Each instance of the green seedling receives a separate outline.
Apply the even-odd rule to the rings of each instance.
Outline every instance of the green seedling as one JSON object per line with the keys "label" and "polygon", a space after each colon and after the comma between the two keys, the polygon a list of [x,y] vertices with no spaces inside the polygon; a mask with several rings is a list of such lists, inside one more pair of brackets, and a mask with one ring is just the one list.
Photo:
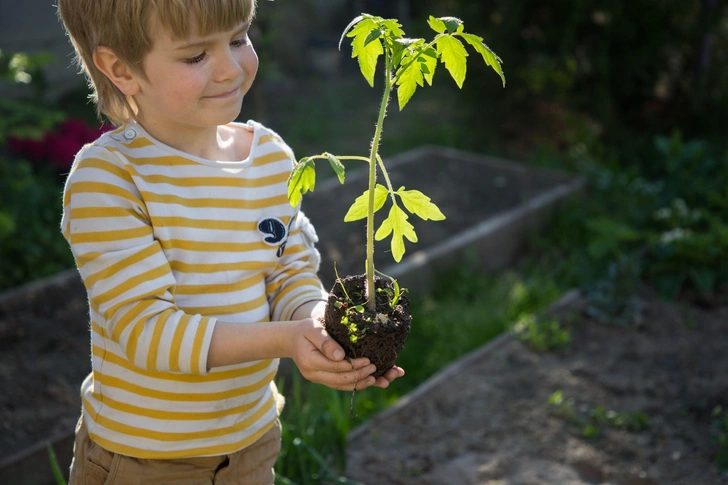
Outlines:
{"label": "green seedling", "polygon": [[390,307],[394,308],[399,301],[400,297],[405,290],[400,288],[397,280],[379,271],[375,270],[377,274],[387,279],[391,282],[394,289],[393,292],[387,288],[382,288],[381,291],[387,293],[389,297]]}
{"label": "green seedling", "polygon": [[590,439],[596,438],[602,434],[606,428],[609,428],[632,432],[638,432],[648,429],[650,425],[648,417],[643,412],[621,413],[608,409],[601,404],[594,407],[586,406],[586,410],[579,412],[574,399],[564,397],[563,391],[559,390],[550,395],[547,402],[555,409],[556,413],[576,427],[582,437]]}
{"label": "green seedling", "polygon": [[557,319],[550,317],[541,317],[533,315],[528,315],[515,324],[514,331],[518,338],[534,350],[539,352],[560,350],[571,342],[571,332]]}
{"label": "green seedling", "polygon": [[[418,239],[407,212],[414,214],[425,220],[444,220],[445,216],[429,197],[416,190],[406,190],[404,186],[394,190],[383,161],[378,152],[382,135],[383,123],[391,93],[396,90],[400,111],[404,108],[419,87],[432,84],[438,61],[443,64],[460,89],[466,77],[468,53],[464,45],[470,45],[501,78],[505,87],[505,82],[500,59],[483,41],[481,37],[465,32],[463,22],[455,17],[429,18],[428,24],[436,34],[431,41],[406,37],[397,20],[362,14],[354,19],[345,29],[339,43],[339,49],[345,36],[352,38],[352,57],[358,60],[361,72],[370,86],[374,88],[374,80],[379,58],[384,57],[384,81],[383,94],[369,156],[337,156],[328,152],[303,158],[295,165],[288,181],[288,196],[292,206],[298,206],[303,194],[315,189],[315,160],[327,160],[343,185],[345,178],[345,168],[342,161],[362,161],[369,164],[368,189],[354,201],[344,218],[345,222],[367,219],[366,243],[367,255],[366,262],[367,292],[374,288],[374,242],[391,238],[391,251],[396,262],[400,262],[405,252],[404,238],[415,244]],[[388,196],[391,202],[389,214],[375,231],[374,214],[385,206]],[[386,185],[377,184],[377,167],[381,169]],[[374,312],[376,306],[375,298],[368,298],[368,308]]]}

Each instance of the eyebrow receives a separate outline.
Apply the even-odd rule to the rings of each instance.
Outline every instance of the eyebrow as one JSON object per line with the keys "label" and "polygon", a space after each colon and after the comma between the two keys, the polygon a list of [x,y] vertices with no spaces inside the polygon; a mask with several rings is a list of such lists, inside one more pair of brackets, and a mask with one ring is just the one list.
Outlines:
{"label": "eyebrow", "polygon": [[[187,43],[174,49],[176,51],[183,50],[187,50],[195,48],[200,48],[207,47],[213,44],[216,41],[206,39],[200,41]],[[240,34],[249,30],[250,26],[250,22],[245,21],[240,28],[233,33],[232,38]]]}

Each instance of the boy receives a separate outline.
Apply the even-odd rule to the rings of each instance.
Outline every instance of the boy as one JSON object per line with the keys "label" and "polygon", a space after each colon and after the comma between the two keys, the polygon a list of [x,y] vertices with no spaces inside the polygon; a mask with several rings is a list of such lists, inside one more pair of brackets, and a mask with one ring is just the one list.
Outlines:
{"label": "boy", "polygon": [[83,412],[78,426],[70,483],[200,483],[273,484],[272,468],[281,445],[274,379],[279,357],[291,357],[306,379],[342,390],[384,387],[404,372],[397,366],[376,381],[371,375],[375,369],[367,359],[344,360],[343,349],[327,336],[319,322],[327,296],[315,274],[319,260],[315,233],[302,213],[288,204],[286,184],[294,156],[277,135],[256,122],[234,123],[258,69],[258,59],[247,33],[256,8],[252,0],[59,0],[59,13],[93,89],[98,110],[118,127],[79,151],[65,187],[62,230],[71,247],[89,296],[92,340],[92,372],[82,384]]}

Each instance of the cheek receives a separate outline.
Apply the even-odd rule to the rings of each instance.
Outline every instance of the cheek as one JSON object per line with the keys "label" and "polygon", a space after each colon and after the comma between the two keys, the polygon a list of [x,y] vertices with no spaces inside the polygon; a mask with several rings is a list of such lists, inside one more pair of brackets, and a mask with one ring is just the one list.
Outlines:
{"label": "cheek", "polygon": [[250,50],[245,52],[244,53],[241,60],[241,64],[246,73],[250,78],[254,78],[257,72],[259,64],[259,60],[256,52],[251,46]]}
{"label": "cheek", "polygon": [[166,84],[169,88],[162,95],[168,100],[174,103],[178,103],[181,101],[190,101],[199,98],[201,94],[204,90],[205,84],[203,77],[193,74],[185,73],[176,76]]}

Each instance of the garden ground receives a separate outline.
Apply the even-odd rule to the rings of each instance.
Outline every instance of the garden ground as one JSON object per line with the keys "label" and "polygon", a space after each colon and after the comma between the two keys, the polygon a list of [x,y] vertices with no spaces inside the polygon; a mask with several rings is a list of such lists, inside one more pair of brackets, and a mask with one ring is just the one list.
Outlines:
{"label": "garden ground", "polygon": [[[585,316],[586,300],[578,295],[553,310],[553,317],[567,324],[573,339],[564,349],[553,352],[536,352],[509,333],[450,365],[392,408],[350,433],[347,460],[347,475],[368,485],[388,484],[591,485],[709,485],[726,483],[712,462],[716,453],[714,407],[725,404],[728,386],[728,304],[723,300],[691,305],[666,303],[647,291],[641,295],[642,309],[638,323],[630,327],[605,326]],[[6,305],[0,313],[1,350],[0,367],[1,452],[3,457],[73,427],[79,411],[78,384],[87,370],[87,331],[76,324],[78,312],[85,312],[85,300],[71,273],[44,291],[43,302],[22,315]]]}
{"label": "garden ground", "polygon": [[554,310],[554,315],[571,328],[572,342],[558,352],[535,352],[512,335],[504,335],[448,367],[393,408],[350,433],[347,454],[347,476],[367,484],[436,485],[468,484],[497,485],[708,485],[728,483],[728,477],[720,475],[712,461],[719,448],[715,441],[715,406],[726,405],[728,385],[728,306],[725,302],[707,307],[670,304],[647,292],[641,296],[642,310],[639,322],[631,327],[605,326],[585,316],[586,299],[580,296]]}

